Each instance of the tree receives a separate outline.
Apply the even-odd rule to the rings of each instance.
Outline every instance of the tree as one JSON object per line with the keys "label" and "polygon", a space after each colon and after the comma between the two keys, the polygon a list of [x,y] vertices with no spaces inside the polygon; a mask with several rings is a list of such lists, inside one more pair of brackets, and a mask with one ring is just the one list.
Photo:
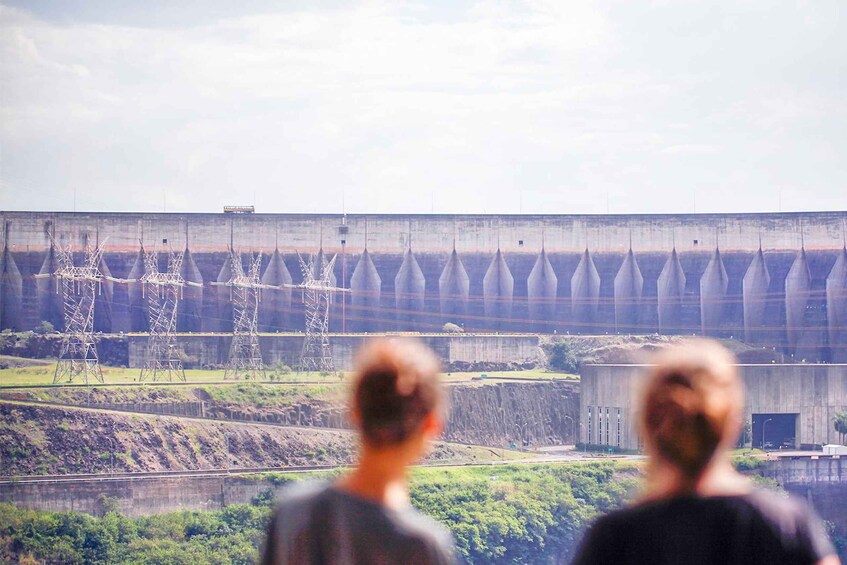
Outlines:
{"label": "tree", "polygon": [[41,335],[51,334],[55,332],[55,327],[51,322],[44,320],[39,323],[34,329],[34,333]]}
{"label": "tree", "polygon": [[840,437],[840,443],[845,445],[845,435],[847,435],[847,412],[840,412],[835,414],[833,421],[834,426],[835,430],[839,433]]}
{"label": "tree", "polygon": [[580,364],[569,343],[559,341],[547,344],[543,348],[546,354],[549,368],[559,371],[563,371],[569,373],[578,373]]}

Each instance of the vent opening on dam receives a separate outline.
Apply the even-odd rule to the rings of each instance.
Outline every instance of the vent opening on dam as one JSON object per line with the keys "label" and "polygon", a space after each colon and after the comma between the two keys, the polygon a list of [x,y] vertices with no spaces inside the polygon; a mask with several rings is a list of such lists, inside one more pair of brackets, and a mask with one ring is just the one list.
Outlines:
{"label": "vent opening on dam", "polygon": [[[271,287],[302,282],[298,254],[337,255],[332,282],[351,291],[333,296],[329,329],[334,332],[438,332],[449,322],[469,332],[510,332],[550,334],[665,334],[731,337],[813,361],[847,362],[847,256],[844,212],[749,214],[662,215],[488,215],[190,214],[0,212],[3,224],[0,263],[0,329],[31,330],[45,320],[62,329],[62,300],[48,275],[56,270],[56,244],[82,253],[85,244],[99,242],[105,247],[99,270],[117,279],[139,280],[145,272],[144,252],[173,250],[185,252],[180,276],[196,284],[186,288],[179,302],[177,332],[233,332],[231,290],[213,283],[229,280],[233,271],[230,249],[238,250],[246,267],[254,254],[262,253],[261,283]],[[99,286],[95,304],[95,332],[147,332],[148,319],[140,282],[118,283],[106,280]],[[284,288],[262,291],[258,322],[262,332],[297,332],[305,328],[302,292]],[[168,254],[159,253],[162,269]]]}

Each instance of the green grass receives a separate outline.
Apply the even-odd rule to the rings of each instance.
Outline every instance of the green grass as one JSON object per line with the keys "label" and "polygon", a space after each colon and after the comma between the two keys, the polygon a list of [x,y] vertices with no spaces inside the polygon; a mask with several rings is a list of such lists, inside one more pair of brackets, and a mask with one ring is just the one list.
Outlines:
{"label": "green grass", "polygon": [[[52,385],[56,364],[54,360],[42,365],[12,368],[0,370],[0,387],[36,385]],[[140,369],[136,368],[113,367],[103,366],[102,370],[105,384],[131,384],[139,382]],[[233,381],[224,381],[224,370],[186,369],[186,384],[209,382],[215,382],[228,383]],[[292,373],[281,376],[279,380],[287,382],[318,382],[332,384],[343,382],[349,375],[341,379],[334,375],[325,376],[318,373]],[[72,384],[82,384],[82,380],[78,379]],[[148,380],[147,384],[155,384]]]}
{"label": "green grass", "polygon": [[[56,361],[47,361],[37,365],[4,369],[0,369],[0,387],[29,386],[39,386],[52,385],[56,365]],[[578,380],[578,375],[537,370],[519,371],[455,372],[442,374],[446,381],[462,381],[485,382],[485,377],[480,381],[473,381],[474,378],[486,375],[488,379],[507,379],[511,380],[532,379],[557,379]],[[348,382],[353,373],[347,372],[340,378],[334,374],[330,375],[322,375],[316,372],[306,373],[291,372],[277,377],[278,381],[297,383],[301,382],[335,384]],[[140,369],[103,366],[104,384],[138,384]],[[194,384],[208,382],[228,383],[233,381],[224,381],[224,370],[186,369],[186,384]],[[82,384],[82,380],[78,379],[72,384]],[[148,380],[146,384],[155,384]]]}
{"label": "green grass", "polygon": [[284,387],[252,382],[212,386],[204,389],[215,401],[249,405],[257,407],[278,406],[287,405],[302,399],[316,399],[343,400],[343,388],[336,383],[321,385],[297,385]]}

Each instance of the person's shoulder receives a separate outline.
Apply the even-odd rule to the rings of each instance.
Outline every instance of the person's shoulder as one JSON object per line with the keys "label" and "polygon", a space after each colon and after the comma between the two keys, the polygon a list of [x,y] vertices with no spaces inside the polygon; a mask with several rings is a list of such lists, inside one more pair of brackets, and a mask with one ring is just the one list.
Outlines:
{"label": "person's shoulder", "polygon": [[453,555],[454,539],[452,533],[445,526],[415,509],[394,513],[394,522],[400,533],[406,537],[417,540],[429,548],[429,550],[445,557]]}
{"label": "person's shoulder", "polygon": [[329,484],[321,481],[298,481],[290,485],[285,486],[280,492],[276,505],[277,511],[282,512],[303,507],[312,505],[317,501],[326,496],[329,490]]}
{"label": "person's shoulder", "polygon": [[394,514],[398,527],[406,534],[439,541],[448,540],[452,540],[452,535],[448,529],[443,525],[416,509],[412,508],[405,511],[397,512]]}
{"label": "person's shoulder", "polygon": [[757,489],[742,497],[744,501],[755,509],[767,521],[777,526],[784,532],[804,527],[808,521],[814,519],[814,514],[811,508],[804,500],[788,494],[778,493],[761,489]]}

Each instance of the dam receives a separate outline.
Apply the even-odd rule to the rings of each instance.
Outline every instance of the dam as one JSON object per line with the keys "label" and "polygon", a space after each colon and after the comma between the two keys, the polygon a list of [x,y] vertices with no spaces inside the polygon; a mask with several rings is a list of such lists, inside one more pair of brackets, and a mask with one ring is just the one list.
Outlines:
{"label": "dam", "polygon": [[0,273],[0,329],[29,330],[46,321],[61,330],[63,304],[49,275],[56,270],[56,245],[73,248],[81,259],[85,245],[103,245],[100,271],[131,282],[104,281],[95,301],[95,331],[106,333],[146,332],[148,322],[139,278],[144,274],[144,253],[156,250],[163,269],[169,249],[185,253],[181,275],[197,285],[185,289],[179,303],[177,332],[232,333],[231,289],[211,284],[229,280],[232,273],[230,248],[240,252],[245,266],[254,254],[262,254],[262,283],[281,288],[263,291],[258,311],[261,332],[297,332],[305,327],[301,291],[281,287],[304,279],[297,255],[336,256],[334,282],[352,292],[334,295],[329,330],[344,333],[389,332],[438,332],[449,322],[469,332],[511,332],[545,334],[665,334],[731,337],[788,353],[799,360],[847,362],[847,250],[845,246],[846,212],[672,215],[418,215],[108,213],[0,212],[2,231]]}

